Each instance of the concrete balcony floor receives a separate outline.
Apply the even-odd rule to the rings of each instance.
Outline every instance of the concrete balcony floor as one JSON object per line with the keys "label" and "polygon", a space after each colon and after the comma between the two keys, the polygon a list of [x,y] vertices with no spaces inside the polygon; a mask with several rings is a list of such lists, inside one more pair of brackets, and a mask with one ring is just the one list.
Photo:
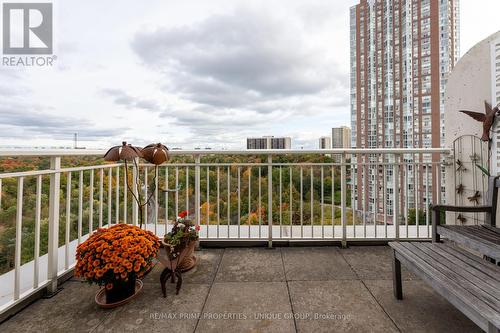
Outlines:
{"label": "concrete balcony floor", "polygon": [[162,268],[160,264],[145,278],[142,293],[129,304],[112,310],[103,310],[95,305],[94,299],[98,286],[84,284],[74,278],[61,285],[64,289],[52,298],[39,300],[0,325],[0,332],[212,332],[216,333],[229,332],[472,332],[480,332],[480,329],[424,283],[405,271],[403,285],[404,301],[395,301],[392,291],[391,251],[388,246],[353,246],[347,249],[332,247],[296,247],[269,249],[253,248],[202,249],[196,252],[200,259],[198,267],[184,274],[183,286],[179,295],[175,295],[174,284],[167,283],[167,298],[162,298],[159,277]]}

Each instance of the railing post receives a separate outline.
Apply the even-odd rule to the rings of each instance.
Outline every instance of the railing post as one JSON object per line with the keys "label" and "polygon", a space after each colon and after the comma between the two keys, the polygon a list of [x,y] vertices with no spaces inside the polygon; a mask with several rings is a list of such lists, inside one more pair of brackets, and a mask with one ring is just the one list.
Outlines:
{"label": "railing post", "polygon": [[[201,158],[199,154],[195,154],[197,155],[194,155],[195,163],[195,194],[194,192],[195,198],[195,218],[196,224],[197,226],[201,224],[200,221],[200,210],[201,200],[200,195],[201,197],[200,188],[200,164]],[[208,236],[208,229],[209,227],[207,225],[207,238]]]}
{"label": "railing post", "polygon": [[272,155],[268,155],[268,248],[272,248],[273,247],[272,242],[273,236],[272,238],[273,220],[273,213],[272,204],[273,200],[272,193],[273,186],[272,177]]}
{"label": "railing post", "polygon": [[[134,163],[132,169],[132,190],[136,198],[137,196],[137,199],[139,194],[138,190],[139,191],[136,180],[138,175],[139,170],[137,169],[136,165],[138,165],[138,160],[137,163]],[[132,200],[132,223],[135,227],[138,223],[138,217],[139,219],[138,212],[138,204],[136,200]]]}
{"label": "railing post", "polygon": [[[49,219],[48,242],[48,278],[50,282],[48,286],[48,293],[53,294],[57,292],[58,264],[58,245],[60,209],[60,172],[56,172],[50,175],[49,209]],[[51,157],[50,166],[51,170],[60,170],[61,164],[61,157],[55,156],[57,157]]]}
{"label": "railing post", "polygon": [[393,175],[394,179],[393,184],[393,193],[394,197],[393,204],[393,224],[395,227],[395,239],[398,240],[400,236],[399,223],[399,172],[400,154],[394,154],[395,161],[394,162],[394,166]]}
{"label": "railing post", "polygon": [[[347,189],[347,184],[346,180],[347,176],[346,155],[345,153],[342,153],[341,158],[341,213],[342,235],[342,247],[345,248],[347,247],[347,213],[346,209]],[[353,221],[353,227],[355,227],[354,218],[355,220],[354,211],[352,215]],[[332,198],[332,203],[334,206],[334,198]]]}

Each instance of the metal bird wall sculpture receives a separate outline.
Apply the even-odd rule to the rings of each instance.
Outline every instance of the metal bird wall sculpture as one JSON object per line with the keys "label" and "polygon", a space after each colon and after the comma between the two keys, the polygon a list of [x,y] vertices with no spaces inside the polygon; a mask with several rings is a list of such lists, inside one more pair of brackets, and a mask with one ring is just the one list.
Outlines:
{"label": "metal bird wall sculpture", "polygon": [[467,171],[467,170],[464,165],[462,161],[459,159],[456,160],[457,167],[456,171],[460,171],[464,172]]}
{"label": "metal bird wall sculpture", "polygon": [[474,154],[470,156],[471,161],[474,163],[478,162],[479,160],[480,162],[480,158],[478,154]]}
{"label": "metal bird wall sculpture", "polygon": [[485,103],[485,113],[476,112],[464,110],[459,111],[468,115],[474,119],[478,121],[483,123],[483,133],[481,139],[483,141],[490,141],[489,133],[494,122],[496,116],[499,111],[498,105],[493,108],[491,106],[486,100]]}
{"label": "metal bird wall sculpture", "polygon": [[479,198],[481,197],[481,193],[478,191],[476,191],[474,195],[470,197],[468,197],[468,199],[471,203],[472,202],[476,204],[479,204]]}
{"label": "metal bird wall sculpture", "polygon": [[462,224],[466,222],[467,220],[467,218],[461,214],[460,213],[457,217],[457,220],[461,222]]}

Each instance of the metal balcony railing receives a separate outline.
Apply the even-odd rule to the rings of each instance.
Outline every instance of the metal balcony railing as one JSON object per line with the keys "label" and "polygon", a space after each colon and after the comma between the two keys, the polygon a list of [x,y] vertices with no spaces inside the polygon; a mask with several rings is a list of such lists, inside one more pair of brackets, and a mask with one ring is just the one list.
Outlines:
{"label": "metal balcony railing", "polygon": [[200,227],[201,242],[261,242],[272,248],[274,242],[338,242],[344,244],[355,241],[430,238],[429,205],[441,201],[442,159],[451,152],[447,149],[334,149],[330,150],[247,150],[243,151],[221,150],[170,150],[172,161],[157,168],[143,163],[125,173],[123,163],[105,164],[101,159],[93,165],[69,165],[78,157],[99,159],[106,151],[74,150],[0,150],[0,159],[40,158],[50,160],[49,168],[29,171],[0,173],[0,212],[7,216],[4,221],[0,220],[0,235],[8,230],[8,211],[15,210],[12,235],[0,238],[9,244],[0,244],[0,248],[11,248],[0,263],[0,316],[7,314],[12,308],[45,290],[51,293],[57,292],[58,280],[74,267],[76,247],[98,228],[120,223],[139,224],[139,210],[125,184],[125,175],[140,175],[141,183],[131,182],[132,190],[137,194],[152,196],[151,202],[143,212],[144,227],[162,236],[171,228],[180,210],[188,210]]}

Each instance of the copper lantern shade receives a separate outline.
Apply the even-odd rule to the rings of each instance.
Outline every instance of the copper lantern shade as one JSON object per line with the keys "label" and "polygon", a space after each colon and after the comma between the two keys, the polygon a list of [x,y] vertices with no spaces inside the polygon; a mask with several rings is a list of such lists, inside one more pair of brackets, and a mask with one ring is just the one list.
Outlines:
{"label": "copper lantern shade", "polygon": [[143,156],[142,157],[147,161],[155,165],[160,165],[165,162],[169,160],[168,149],[166,146],[160,143],[156,143],[158,144],[151,144],[145,147],[141,150]]}
{"label": "copper lantern shade", "polygon": [[110,162],[116,162],[122,160],[127,161],[132,160],[139,157],[143,157],[143,155],[140,148],[132,146],[126,142],[122,142],[122,146],[115,146],[109,149],[104,156],[104,160]]}

